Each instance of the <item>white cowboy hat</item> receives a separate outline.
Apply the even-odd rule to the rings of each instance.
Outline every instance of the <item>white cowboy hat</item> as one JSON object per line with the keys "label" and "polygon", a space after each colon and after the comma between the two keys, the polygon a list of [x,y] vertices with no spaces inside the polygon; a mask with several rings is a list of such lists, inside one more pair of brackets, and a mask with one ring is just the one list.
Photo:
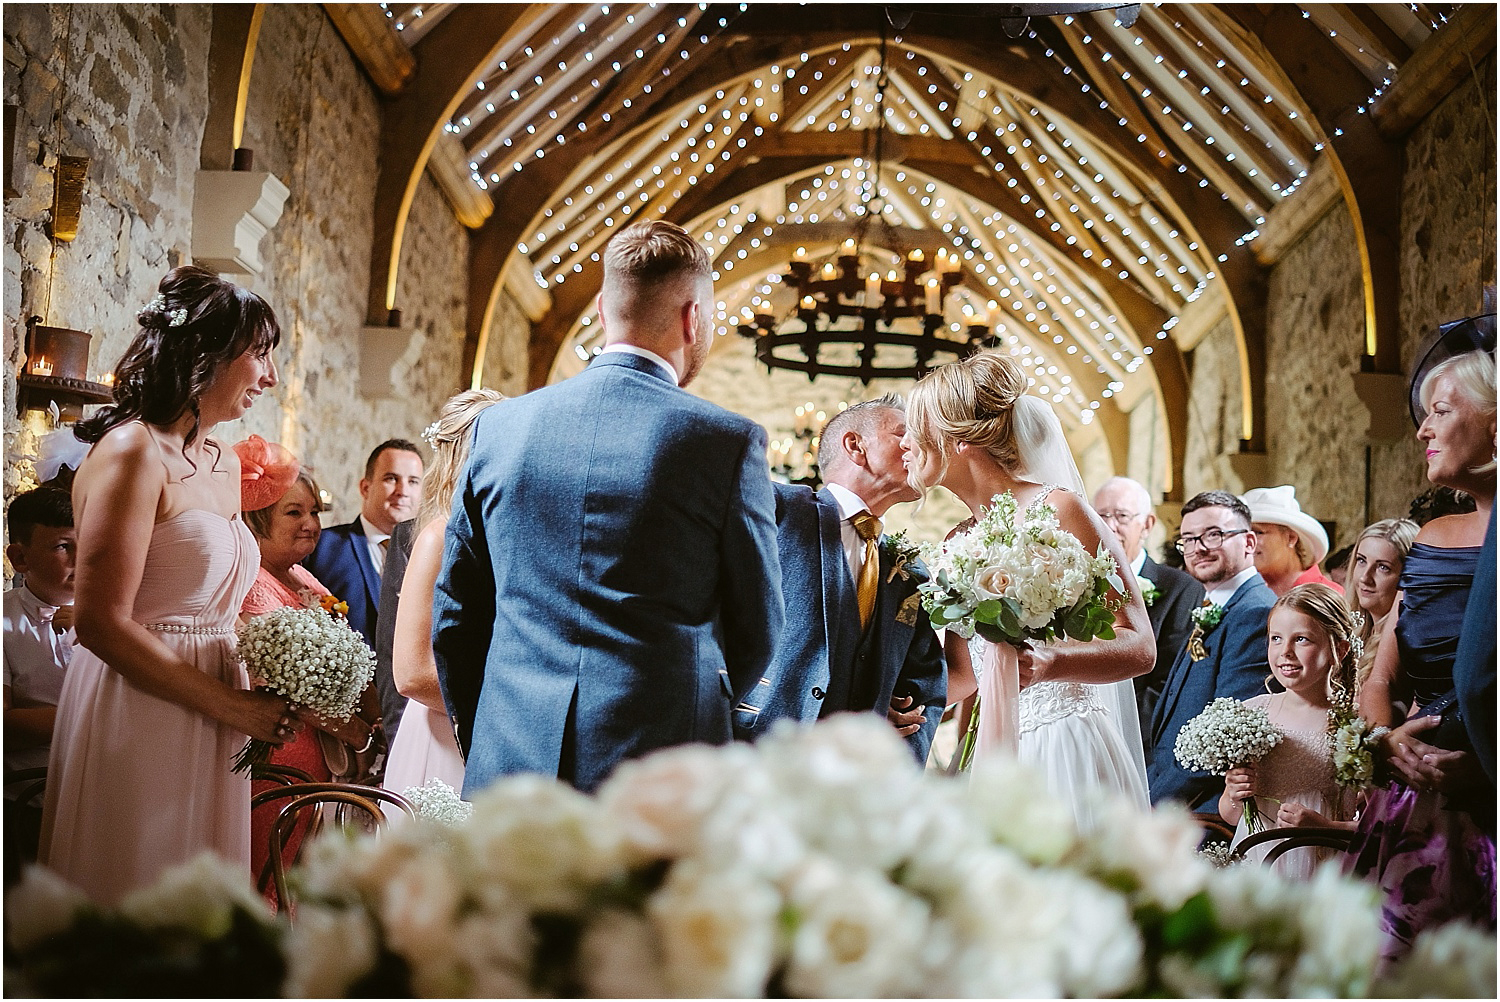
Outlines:
{"label": "white cowboy hat", "polygon": [[1314,564],[1320,563],[1328,555],[1329,543],[1326,532],[1317,520],[1302,511],[1295,495],[1295,488],[1292,484],[1277,487],[1252,489],[1240,498],[1250,509],[1252,522],[1281,525],[1292,529],[1296,532],[1311,555]]}

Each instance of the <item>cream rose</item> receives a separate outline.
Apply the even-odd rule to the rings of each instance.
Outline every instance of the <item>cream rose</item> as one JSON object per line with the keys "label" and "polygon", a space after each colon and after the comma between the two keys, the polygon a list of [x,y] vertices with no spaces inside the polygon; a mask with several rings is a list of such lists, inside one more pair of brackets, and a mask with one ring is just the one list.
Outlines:
{"label": "cream rose", "polygon": [[974,586],[976,592],[986,599],[999,599],[1005,596],[1014,581],[1011,573],[1004,567],[997,565],[992,565],[981,570],[976,576]]}

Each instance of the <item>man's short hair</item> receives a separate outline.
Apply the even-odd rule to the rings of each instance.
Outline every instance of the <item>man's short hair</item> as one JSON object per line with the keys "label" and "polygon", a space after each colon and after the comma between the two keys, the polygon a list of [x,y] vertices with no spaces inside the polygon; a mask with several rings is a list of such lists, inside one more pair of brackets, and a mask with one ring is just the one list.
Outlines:
{"label": "man's short hair", "polygon": [[1113,476],[1108,480],[1095,492],[1095,496],[1107,489],[1114,487],[1123,486],[1127,487],[1138,502],[1142,505],[1142,510],[1136,515],[1154,514],[1154,508],[1150,491],[1142,484],[1133,478],[1122,476]]}
{"label": "man's short hair", "polygon": [[1181,510],[1181,515],[1186,515],[1197,510],[1209,507],[1220,507],[1230,510],[1239,520],[1244,528],[1249,529],[1252,524],[1251,514],[1248,506],[1236,495],[1227,491],[1213,490],[1200,493],[1184,504]]}
{"label": "man's short hair", "polygon": [[857,403],[834,415],[825,425],[820,437],[820,466],[826,468],[830,461],[837,462],[847,458],[841,446],[825,455],[823,451],[827,444],[840,442],[843,434],[851,430],[861,434],[867,434],[882,411],[895,411],[904,415],[905,405],[903,398],[896,394],[890,393],[874,399]]}
{"label": "man's short hair", "polygon": [[379,456],[385,451],[392,450],[411,452],[421,458],[421,452],[416,444],[408,440],[397,438],[393,438],[385,441],[375,447],[368,456],[364,471],[364,479],[372,479]]}
{"label": "man's short hair", "polygon": [[604,253],[603,264],[606,283],[623,283],[637,289],[646,288],[685,273],[698,277],[709,277],[712,273],[712,262],[707,250],[679,225],[662,220],[631,224],[611,238]]}
{"label": "man's short hair", "polygon": [[70,492],[56,487],[45,486],[14,496],[7,513],[8,534],[11,542],[29,546],[34,528],[40,525],[52,528],[71,528],[75,524]]}

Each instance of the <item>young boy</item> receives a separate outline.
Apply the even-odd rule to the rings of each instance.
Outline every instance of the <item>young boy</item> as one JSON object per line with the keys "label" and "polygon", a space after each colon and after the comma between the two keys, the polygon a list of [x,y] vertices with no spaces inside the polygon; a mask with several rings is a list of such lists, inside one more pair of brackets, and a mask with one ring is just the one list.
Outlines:
{"label": "young boy", "polygon": [[40,784],[11,781],[16,772],[46,767],[60,692],[75,640],[73,628],[74,569],[76,545],[71,499],[68,492],[54,487],[43,487],[14,497],[7,514],[10,542],[5,551],[13,569],[25,579],[3,595],[3,699],[5,795],[5,881],[8,886],[18,875],[21,864],[35,859],[41,821]]}

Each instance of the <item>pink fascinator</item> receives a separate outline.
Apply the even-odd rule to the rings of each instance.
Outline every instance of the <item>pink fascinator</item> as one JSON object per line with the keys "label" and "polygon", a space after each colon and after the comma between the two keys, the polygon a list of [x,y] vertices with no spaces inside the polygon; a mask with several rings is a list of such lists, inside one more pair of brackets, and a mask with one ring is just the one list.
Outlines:
{"label": "pink fascinator", "polygon": [[245,511],[255,511],[269,506],[279,501],[296,481],[300,468],[298,460],[283,447],[252,434],[246,439],[233,445],[233,449],[239,458],[241,466],[241,508]]}

